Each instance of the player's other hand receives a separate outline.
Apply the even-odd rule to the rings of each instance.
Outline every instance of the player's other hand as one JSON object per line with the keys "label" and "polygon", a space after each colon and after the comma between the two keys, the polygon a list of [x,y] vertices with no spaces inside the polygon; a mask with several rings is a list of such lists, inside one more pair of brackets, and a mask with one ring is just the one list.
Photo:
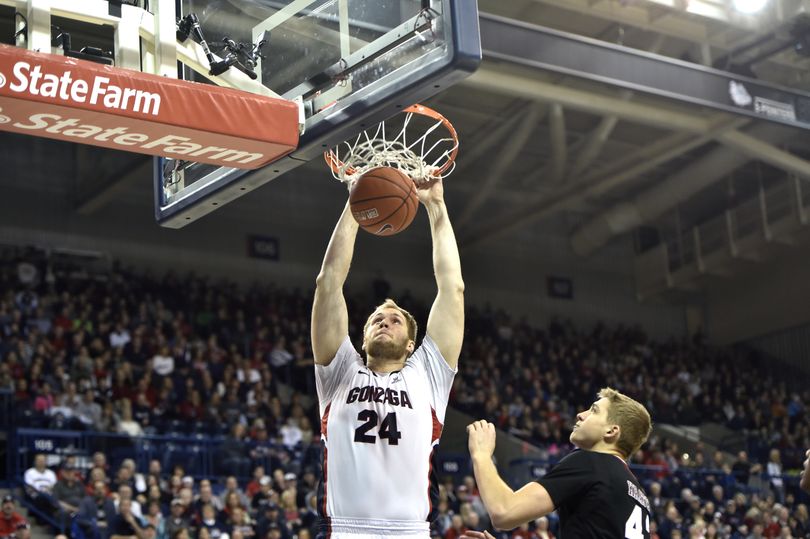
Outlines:
{"label": "player's other hand", "polygon": [[416,184],[418,197],[421,202],[426,205],[435,202],[440,202],[444,200],[443,191],[443,183],[441,178],[435,178]]}
{"label": "player's other hand", "polygon": [[806,459],[803,464],[803,469],[800,482],[800,487],[807,492],[810,493],[810,450],[807,450],[806,455]]}
{"label": "player's other hand", "polygon": [[496,441],[496,433],[494,425],[484,420],[479,420],[467,426],[468,438],[468,445],[471,457],[491,458],[494,452]]}
{"label": "player's other hand", "polygon": [[476,531],[468,530],[461,535],[459,539],[495,539],[493,535],[492,535],[487,531],[482,532]]}

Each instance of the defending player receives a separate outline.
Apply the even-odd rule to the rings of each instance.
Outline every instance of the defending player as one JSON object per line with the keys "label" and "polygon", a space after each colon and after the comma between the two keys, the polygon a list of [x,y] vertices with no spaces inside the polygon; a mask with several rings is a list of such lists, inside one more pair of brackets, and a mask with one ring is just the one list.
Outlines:
{"label": "defending player", "polygon": [[371,314],[364,329],[363,346],[367,359],[365,364],[348,337],[348,313],[342,289],[349,271],[358,227],[347,204],[334,230],[317,281],[311,326],[323,446],[323,474],[317,503],[321,518],[321,537],[429,537],[429,518],[434,506],[430,461],[434,447],[438,442],[462,343],[464,323],[463,284],[457,245],[444,201],[442,180],[431,181],[417,192],[428,213],[433,241],[433,264],[438,291],[429,316],[426,333],[420,347],[415,346],[417,326],[412,316],[389,299]]}
{"label": "defending player", "polygon": [[[606,388],[599,392],[599,398],[589,409],[579,413],[570,438],[571,442],[580,449],[563,458],[547,475],[515,492],[501,479],[492,461],[496,435],[494,425],[485,421],[478,421],[468,426],[469,447],[480,494],[495,527],[501,529],[509,529],[559,510],[562,538],[650,539],[650,506],[641,486],[625,462],[646,440],[651,430],[651,418],[643,405],[613,389]],[[483,538],[492,535],[467,531],[466,537]]]}

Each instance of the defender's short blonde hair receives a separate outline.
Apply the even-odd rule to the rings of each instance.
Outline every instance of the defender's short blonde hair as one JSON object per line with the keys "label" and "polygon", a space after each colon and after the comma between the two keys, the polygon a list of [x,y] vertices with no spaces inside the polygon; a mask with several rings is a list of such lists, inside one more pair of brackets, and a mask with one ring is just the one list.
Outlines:
{"label": "defender's short blonde hair", "polygon": [[652,428],[651,416],[642,404],[612,388],[607,387],[600,390],[598,394],[598,398],[606,398],[610,403],[607,420],[620,426],[620,435],[617,445],[618,449],[628,458],[634,454],[648,438]]}
{"label": "defender's short blonde hair", "polygon": [[399,311],[402,315],[405,318],[408,330],[408,335],[410,340],[415,342],[418,328],[415,318],[406,310],[397,305],[395,301],[389,298],[380,305],[375,308],[372,314],[368,318],[363,330],[363,334],[365,337],[366,332],[370,325],[374,314],[381,309],[389,308],[393,308]]}

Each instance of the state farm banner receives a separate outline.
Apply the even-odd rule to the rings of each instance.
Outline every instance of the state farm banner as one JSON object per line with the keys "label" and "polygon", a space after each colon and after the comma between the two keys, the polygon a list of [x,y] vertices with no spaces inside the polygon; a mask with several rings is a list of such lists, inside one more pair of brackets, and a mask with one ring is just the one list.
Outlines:
{"label": "state farm banner", "polygon": [[0,130],[8,131],[147,154],[238,168],[256,169],[289,153],[298,145],[298,109],[293,102],[205,84],[177,80],[55,55],[34,52],[0,44]]}

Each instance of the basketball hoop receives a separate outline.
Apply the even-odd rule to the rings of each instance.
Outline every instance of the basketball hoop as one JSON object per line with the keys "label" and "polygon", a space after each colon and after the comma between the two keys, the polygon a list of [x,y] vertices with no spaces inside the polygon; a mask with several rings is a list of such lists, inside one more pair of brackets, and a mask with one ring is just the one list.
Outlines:
{"label": "basketball hoop", "polygon": [[403,113],[362,132],[352,141],[344,142],[323,154],[335,178],[349,186],[367,171],[377,167],[390,167],[398,169],[413,179],[417,185],[449,175],[455,167],[455,160],[459,145],[457,133],[450,121],[434,110],[419,104],[404,108]]}

